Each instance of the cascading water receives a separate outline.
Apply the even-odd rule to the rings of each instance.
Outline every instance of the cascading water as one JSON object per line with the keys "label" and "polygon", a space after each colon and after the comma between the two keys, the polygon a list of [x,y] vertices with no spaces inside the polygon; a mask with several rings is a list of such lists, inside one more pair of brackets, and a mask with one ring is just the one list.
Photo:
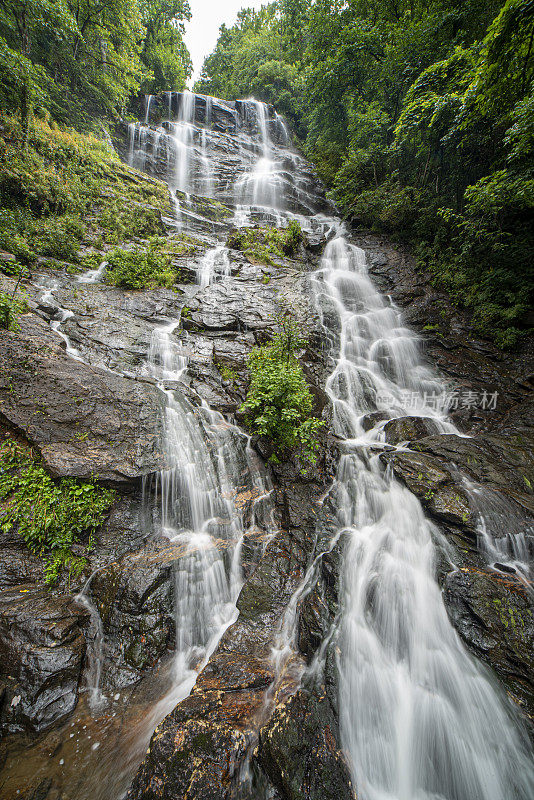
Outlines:
{"label": "cascading water", "polygon": [[149,729],[191,691],[199,669],[213,650],[225,629],[235,620],[237,613],[235,605],[241,585],[240,549],[247,532],[257,530],[258,521],[254,512],[247,525],[243,513],[235,503],[240,491],[253,491],[255,499],[254,510],[261,511],[261,523],[271,535],[275,528],[270,510],[270,489],[244,434],[205,404],[195,410],[181,394],[165,387],[165,382],[179,382],[188,362],[171,339],[178,322],[172,322],[155,329],[149,353],[149,368],[166,395],[165,448],[170,467],[157,476],[155,491],[162,532],[179,548],[180,554],[174,569],[176,640],[173,683],[168,695],[160,702],[156,721],[153,714]]}
{"label": "cascading water", "polygon": [[227,248],[222,245],[220,245],[207,251],[200,264],[197,271],[198,281],[201,288],[204,288],[214,281],[229,276],[231,267]]}
{"label": "cascading water", "polygon": [[534,526],[528,524],[508,498],[464,478],[463,482],[465,486],[478,517],[477,528],[479,550],[484,554],[489,565],[501,572],[515,573],[524,585],[527,592],[532,596],[534,592],[531,579],[531,566],[534,555]]}
{"label": "cascading water", "polygon": [[[422,399],[417,414],[434,418],[446,433],[450,426],[424,403],[425,393],[439,389],[434,376],[421,364],[414,336],[402,326],[397,312],[375,291],[366,273],[364,254],[339,233],[328,245],[312,284],[325,328],[339,355],[326,387],[332,404],[334,430],[346,440],[332,491],[340,528],[348,537],[343,578],[343,610],[338,634],[342,741],[350,760],[354,781],[362,800],[526,800],[534,795],[534,776],[528,746],[514,718],[505,694],[496,688],[486,671],[467,654],[451,625],[435,578],[432,528],[415,497],[379,466],[377,455],[371,456],[361,445],[363,417],[377,410],[377,397],[390,398],[389,417],[410,413],[403,409],[401,389],[410,389]],[[374,428],[374,439],[379,440],[380,424]]]}
{"label": "cascading water", "polygon": [[[366,269],[364,252],[350,244],[338,220],[321,214],[300,157],[272,143],[272,130],[278,128],[278,139],[285,148],[287,132],[276,116],[270,123],[266,105],[250,99],[240,105],[244,121],[260,139],[255,158],[250,159],[250,140],[240,132],[239,171],[230,191],[224,173],[213,170],[215,194],[234,205],[233,224],[248,225],[256,218],[280,223],[295,218],[309,231],[321,232],[329,238],[320,268],[311,279],[312,288],[336,362],[326,386],[332,405],[334,431],[345,440],[331,496],[340,523],[336,538],[348,534],[343,578],[344,600],[338,633],[342,740],[350,760],[355,784],[363,800],[524,800],[534,792],[528,747],[506,698],[486,671],[467,654],[449,621],[434,574],[433,529],[416,498],[381,468],[378,457],[385,419],[409,415],[425,416],[435,432],[458,433],[446,418],[446,410],[426,399],[444,396],[442,384],[421,359],[416,335],[406,328],[397,309],[375,290]],[[276,674],[291,657],[299,602],[313,577],[313,564],[286,613],[272,656]],[[198,189],[203,160],[225,144],[222,135],[212,130],[190,136],[187,184]],[[213,278],[220,245],[207,252],[197,272],[199,285],[204,288]],[[182,466],[176,475],[168,474],[165,482],[184,484],[195,472],[183,451],[177,459]],[[210,601],[219,620],[229,591],[220,573],[218,601]],[[167,413],[180,417],[188,413],[172,399]],[[191,620],[197,613],[189,606],[179,614]],[[172,489],[162,487],[161,498],[172,496]],[[174,532],[176,520],[164,523]],[[201,142],[199,162],[195,140]],[[188,637],[180,646],[187,653]],[[239,542],[238,531],[229,538]],[[199,639],[210,638],[207,630]]]}
{"label": "cascading water", "polygon": [[[350,244],[338,220],[321,214],[324,202],[308,164],[290,149],[286,126],[266,105],[250,99],[231,104],[191,93],[168,92],[161,106],[157,97],[147,98],[145,124],[130,125],[124,158],[134,166],[166,178],[181,226],[202,235],[207,248],[195,266],[199,292],[217,280],[230,279],[230,262],[223,240],[230,225],[247,226],[259,221],[280,224],[296,218],[307,231],[330,239],[321,264],[310,283],[336,363],[326,386],[332,404],[334,432],[342,439],[342,453],[328,503],[337,509],[338,528],[334,541],[345,540],[342,616],[336,639],[339,660],[342,739],[361,800],[528,800],[534,795],[528,749],[503,693],[463,648],[449,621],[434,574],[433,530],[415,497],[381,468],[378,457],[385,418],[417,414],[428,418],[437,432],[455,432],[444,413],[424,399],[442,393],[441,383],[420,359],[417,338],[404,326],[398,310],[375,290],[367,272],[364,252]],[[76,800],[113,800],[122,797],[156,725],[193,687],[196,675],[237,613],[235,604],[241,584],[240,554],[243,541],[259,527],[266,539],[275,533],[268,482],[245,434],[203,403],[195,407],[187,400],[184,379],[188,361],[179,333],[179,318],[155,326],[142,374],[158,382],[165,402],[164,448],[169,467],[154,478],[159,527],[179,553],[174,570],[176,645],[170,688],[149,700],[127,731],[117,733],[93,755],[94,743],[87,747],[82,785],[72,779]],[[276,674],[290,661],[295,644],[299,601],[308,591],[315,569],[312,563],[288,608],[274,645],[273,660]],[[226,227],[194,206],[195,195],[218,198],[227,207]],[[98,648],[87,683],[100,706],[102,631],[94,627]],[[100,280],[106,266],[78,278],[81,284]],[[245,515],[238,497],[243,493],[253,498],[252,513]],[[49,304],[58,285],[53,283],[40,300]],[[59,308],[56,329],[60,328],[70,311]],[[159,127],[150,120],[167,116]]]}

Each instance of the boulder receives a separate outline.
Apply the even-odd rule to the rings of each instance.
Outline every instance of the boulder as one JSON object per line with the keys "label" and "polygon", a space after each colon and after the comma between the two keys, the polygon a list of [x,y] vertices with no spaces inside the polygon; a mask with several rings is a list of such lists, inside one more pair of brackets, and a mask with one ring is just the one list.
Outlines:
{"label": "boulder", "polygon": [[38,733],[67,716],[76,705],[83,662],[86,650],[83,629],[88,621],[87,611],[69,596],[54,596],[49,591],[30,584],[0,593],[0,669],[7,687],[2,714],[3,725],[9,732],[23,730]]}
{"label": "boulder", "polygon": [[164,466],[165,460],[160,448],[162,416],[162,395],[152,383],[131,379],[89,366],[67,355],[57,334],[42,320],[31,314],[21,318],[19,331],[0,331],[0,420],[19,431],[38,448],[49,471],[57,477],[71,476],[88,479],[94,476],[109,483],[121,484],[138,482],[141,477]]}
{"label": "boulder", "polygon": [[352,783],[348,766],[339,745],[337,719],[327,694],[301,689],[277,707],[268,723],[260,732],[257,759],[283,797],[292,800],[355,800],[356,793]]}

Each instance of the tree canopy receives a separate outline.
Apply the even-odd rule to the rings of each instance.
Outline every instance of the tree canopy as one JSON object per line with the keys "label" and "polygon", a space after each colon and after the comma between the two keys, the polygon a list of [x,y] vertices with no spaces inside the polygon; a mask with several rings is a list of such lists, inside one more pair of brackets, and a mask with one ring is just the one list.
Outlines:
{"label": "tree canopy", "polygon": [[413,243],[420,265],[431,271],[437,284],[447,289],[458,303],[473,309],[475,326],[504,346],[513,346],[524,333],[532,297],[534,249],[533,185],[534,103],[534,0],[377,0],[280,0],[257,11],[243,10],[232,28],[222,27],[215,50],[205,61],[198,89],[232,99],[250,92],[284,112],[341,209],[356,225],[383,230]]}
{"label": "tree canopy", "polygon": [[4,0],[0,12],[0,103],[4,109],[21,109],[23,117],[27,116],[29,103],[45,106],[57,120],[81,125],[90,123],[94,118],[123,112],[136,92],[154,92],[170,87],[181,90],[191,72],[191,61],[182,37],[184,20],[191,18],[187,0],[64,0]]}

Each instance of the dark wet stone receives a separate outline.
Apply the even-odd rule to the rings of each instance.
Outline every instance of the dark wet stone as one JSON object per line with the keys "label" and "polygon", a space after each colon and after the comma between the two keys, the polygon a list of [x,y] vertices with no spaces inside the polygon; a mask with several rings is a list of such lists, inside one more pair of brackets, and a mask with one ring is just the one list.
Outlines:
{"label": "dark wet stone", "polygon": [[423,454],[389,451],[381,454],[381,460],[390,466],[394,472],[420,500],[427,511],[439,519],[452,523],[470,530],[473,537],[476,537],[476,528],[477,516],[469,501],[465,488],[462,484],[460,474],[454,474],[443,462]]}
{"label": "dark wet stone", "polygon": [[164,538],[153,542],[137,552],[125,556],[95,574],[87,591],[102,620],[104,636],[104,654],[103,685],[112,688],[120,688],[138,680],[143,672],[155,666],[162,656],[174,644],[174,594],[173,565],[183,554],[182,550]]}
{"label": "dark wet stone", "polygon": [[49,590],[28,585],[0,593],[0,670],[5,679],[6,695],[2,715],[3,728],[8,731],[27,730],[36,734],[67,716],[76,706],[83,661],[86,647],[82,630],[88,621],[87,611],[73,601],[72,596],[54,596]]}
{"label": "dark wet stone", "polygon": [[509,565],[500,563],[501,562],[495,562],[493,566],[500,571],[503,572],[511,574],[515,574],[516,572],[515,568]]}
{"label": "dark wet stone", "polygon": [[445,580],[444,597],[450,618],[463,640],[476,655],[493,669],[506,686],[512,698],[521,708],[525,716],[525,720],[531,727],[534,717],[534,672],[532,668],[532,661],[534,650],[534,607],[521,582],[511,575],[499,575],[484,568],[465,567],[449,574]]}
{"label": "dark wet stone", "polygon": [[27,315],[20,320],[20,331],[0,331],[0,420],[23,433],[30,442],[38,447],[46,466],[53,475],[86,478],[95,476],[104,481],[120,484],[136,481],[143,475],[164,466],[164,458],[160,450],[161,419],[161,395],[153,384],[133,380],[90,367],[69,357],[62,348],[60,339],[44,322],[33,315]]}
{"label": "dark wet stone", "polygon": [[261,729],[256,758],[284,798],[288,800],[354,800],[355,794],[347,764],[339,745],[339,736],[336,716],[327,695],[301,689],[277,707],[267,725]]}
{"label": "dark wet stone", "polygon": [[432,419],[417,417],[404,417],[394,419],[387,422],[383,429],[385,437],[385,441],[390,444],[397,444],[408,441],[420,439],[438,432],[438,426]]}

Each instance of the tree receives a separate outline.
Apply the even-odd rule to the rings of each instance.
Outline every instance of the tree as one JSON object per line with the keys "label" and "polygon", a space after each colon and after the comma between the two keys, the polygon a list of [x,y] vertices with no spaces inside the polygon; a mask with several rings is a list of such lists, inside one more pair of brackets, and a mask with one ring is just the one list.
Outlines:
{"label": "tree", "polygon": [[142,82],[142,90],[146,93],[154,94],[163,90],[182,90],[192,71],[192,62],[183,40],[184,20],[190,19],[191,13],[187,0],[139,0],[145,32],[140,56],[142,62],[149,72],[149,76]]}
{"label": "tree", "polygon": [[71,39],[76,40],[81,35],[75,20],[64,0],[5,0],[0,11],[0,31],[6,32],[22,58],[18,58],[9,52],[9,45],[3,40],[3,55],[6,60],[17,64],[21,80],[19,102],[23,132],[27,144],[32,105],[32,93],[35,73],[32,67],[32,46],[38,34],[44,34],[57,41]]}

